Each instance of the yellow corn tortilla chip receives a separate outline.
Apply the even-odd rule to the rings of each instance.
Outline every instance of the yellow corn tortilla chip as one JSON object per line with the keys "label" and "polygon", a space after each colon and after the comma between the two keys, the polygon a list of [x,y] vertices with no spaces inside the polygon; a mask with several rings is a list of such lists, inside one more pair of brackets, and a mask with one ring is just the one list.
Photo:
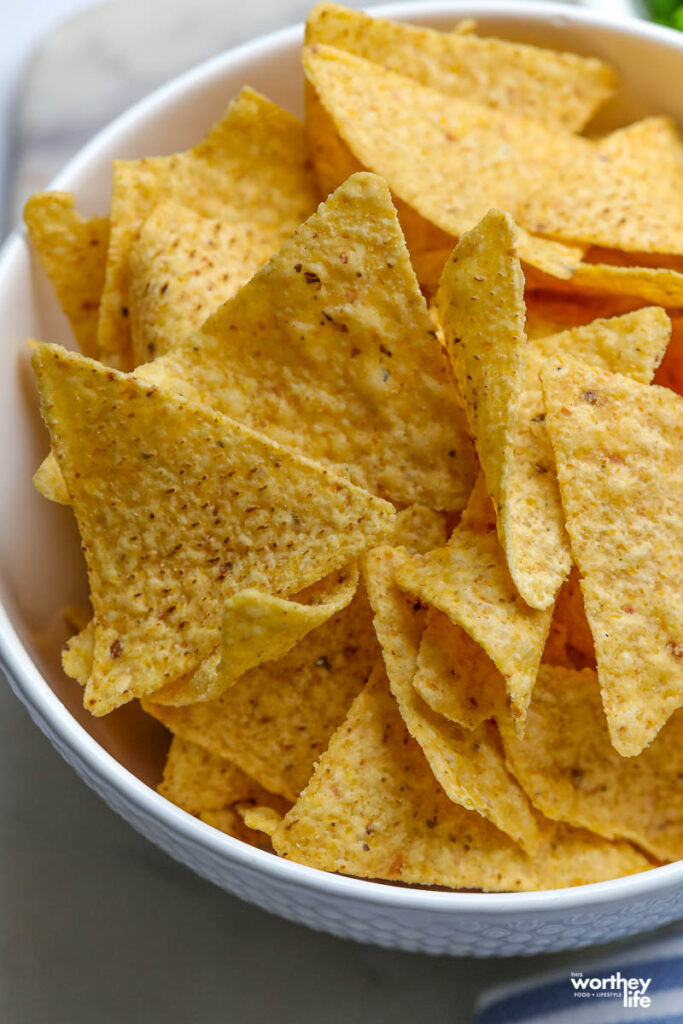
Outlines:
{"label": "yellow corn tortilla chip", "polygon": [[491,38],[481,38],[469,32],[458,31],[442,32],[378,18],[325,1],[316,5],[309,14],[306,25],[306,44],[327,44],[358,55],[440,91],[555,127],[578,132],[614,92],[616,77],[613,69],[599,60]]}
{"label": "yellow corn tortilla chip", "polygon": [[586,831],[540,821],[541,843],[533,858],[482,816],[451,802],[435,779],[418,743],[410,736],[399,713],[380,662],[369,683],[355,701],[345,722],[334,735],[307,788],[271,836],[277,854],[319,869],[357,876],[463,889],[524,891],[578,885],[648,869],[649,861],[626,842],[608,842]]}
{"label": "yellow corn tortilla chip", "polygon": [[654,378],[654,383],[667,387],[683,396],[683,314],[671,315],[672,330],[670,343]]}
{"label": "yellow corn tortilla chip", "polygon": [[548,429],[553,448],[568,535],[581,580],[586,613],[595,643],[598,673],[611,741],[621,756],[636,756],[651,742],[673,712],[683,704],[683,572],[679,558],[683,536],[683,401],[667,389],[645,385],[628,378],[565,359],[547,361],[541,371]]}
{"label": "yellow corn tortilla chip", "polygon": [[220,648],[214,674],[206,679],[202,673],[196,673],[187,681],[181,680],[163,687],[154,694],[155,702],[176,707],[216,698],[249,670],[265,662],[274,661],[284,656],[312,630],[317,628],[348,605],[356,592],[359,577],[358,564],[352,563],[308,588],[291,600],[274,596],[254,588],[243,589],[225,600],[222,614]]}
{"label": "yellow corn tortilla chip", "polygon": [[494,717],[498,719],[509,714],[504,680],[498,670],[479,645],[461,627],[454,624],[447,616],[433,608],[428,608],[413,684],[416,691],[432,710],[467,729],[474,730],[483,722]]}
{"label": "yellow corn tortilla chip", "polygon": [[95,624],[92,618],[84,627],[64,644],[62,651],[62,666],[66,675],[75,680],[85,687],[92,670],[94,646],[95,642]]}
{"label": "yellow corn tortilla chip", "polygon": [[134,366],[149,361],[171,349],[195,330],[221,305],[237,292],[280,246],[283,239],[281,226],[245,221],[233,222],[214,217],[204,217],[173,202],[159,204],[146,220],[128,260],[128,298]]}
{"label": "yellow corn tortilla chip", "polygon": [[607,838],[627,838],[661,861],[683,859],[683,789],[680,782],[683,769],[683,715],[675,713],[650,747],[635,758],[622,758],[610,743],[595,673],[588,668],[581,672],[542,666],[529,713],[524,741],[504,733],[505,752],[512,770],[538,808],[548,817],[586,828]]}
{"label": "yellow corn tortilla chip", "polygon": [[135,372],[137,377],[156,382],[160,374],[191,383],[205,403],[286,445],[348,473],[353,481],[395,502],[450,509],[462,509],[474,480],[476,460],[451,374],[415,278],[386,184],[376,176],[359,173],[338,189],[244,288],[184,344]]}
{"label": "yellow corn tortilla chip", "polygon": [[282,243],[315,208],[318,197],[303,125],[293,116],[249,88],[244,88],[231,104],[226,115],[199,144],[183,153],[131,161],[115,160],[111,210],[111,233],[97,339],[103,352],[117,357],[119,366],[127,370],[132,364],[128,285],[128,259],[139,238],[144,223],[159,203],[171,200],[191,209],[195,214],[234,223],[253,225],[255,230],[276,233]]}
{"label": "yellow corn tortilla chip", "polygon": [[[396,579],[401,588],[442,612],[454,623],[462,627],[483,649],[503,676],[517,727],[521,730],[550,626],[552,611],[532,609],[523,602],[510,576],[504,553],[494,529],[472,525],[482,522],[480,513],[467,518],[454,530],[447,545],[423,555],[410,557],[396,572]],[[481,484],[473,492],[473,503],[480,504]]]}
{"label": "yellow corn tortilla chip", "polygon": [[73,195],[59,192],[39,192],[30,197],[24,208],[24,219],[32,244],[56,294],[63,311],[69,320],[76,340],[83,353],[98,358],[97,328],[101,295],[103,290],[109,234],[109,219],[100,217],[82,218],[75,209]]}
{"label": "yellow corn tortilla chip", "polygon": [[[354,55],[319,44],[305,48],[303,60],[306,76],[332,121],[338,134],[362,167],[383,175],[396,198],[411,207],[421,218],[455,239],[472,228],[492,206],[506,210],[514,217],[531,193],[576,151],[592,144],[569,133],[552,131],[536,123],[440,93]],[[585,250],[539,239],[520,230],[518,244],[521,259],[557,277],[568,278]],[[432,239],[416,243],[403,223],[410,251],[439,247]]]}
{"label": "yellow corn tortilla chip", "polygon": [[504,496],[506,553],[511,575],[522,597],[533,607],[551,607],[572,563],[554,466],[554,458],[545,423],[543,396],[538,374],[544,359],[560,357],[566,354],[611,371],[624,373],[646,383],[650,382],[667,346],[671,323],[662,308],[650,307],[616,318],[594,321],[587,325],[536,340],[528,344],[525,382],[518,404],[506,490]]}
{"label": "yellow corn tortilla chip", "polygon": [[683,255],[683,144],[672,119],[665,117],[651,117],[616,131],[596,144],[567,155],[565,167],[560,169],[530,197],[520,216],[528,230],[576,243],[595,245],[627,251]]}
{"label": "yellow corn tortilla chip", "polygon": [[528,274],[526,283],[528,288],[548,288],[575,293],[591,295],[615,295],[668,306],[683,306],[683,272],[665,267],[640,266],[636,264],[623,265],[586,261],[582,261],[577,264],[571,279],[560,281],[546,274],[533,270]]}
{"label": "yellow corn tortilla chip", "polygon": [[227,418],[55,346],[39,346],[32,356],[45,417],[77,518],[88,568],[95,619],[94,667],[84,695],[87,708],[99,715],[195,670],[219,645],[223,601],[251,585],[280,597],[295,593],[342,566],[393,529],[394,508],[309,460],[298,457]]}
{"label": "yellow corn tortilla chip", "polygon": [[408,730],[420,745],[435,776],[450,800],[486,817],[530,852],[535,850],[540,838],[536,821],[527,798],[506,768],[499,736],[494,725],[484,722],[472,731],[435,713],[413,689],[421,638],[424,630],[426,610],[410,595],[400,590],[395,581],[395,572],[409,556],[388,546],[379,546],[365,556],[363,568],[369,599],[375,615],[374,622],[392,692]]}
{"label": "yellow corn tortilla chip", "polygon": [[527,340],[525,330],[524,278],[515,248],[516,234],[514,223],[508,214],[491,209],[476,227],[462,237],[444,269],[437,294],[437,306],[452,367],[463,401],[488,490],[495,506],[499,538],[506,549],[509,513],[507,500],[519,395],[523,387]]}
{"label": "yellow corn tortilla chip", "polygon": [[281,822],[283,815],[279,814],[274,808],[266,806],[256,806],[254,807],[246,806],[237,808],[246,826],[250,829],[262,832],[270,837]]}
{"label": "yellow corn tortilla chip", "polygon": [[50,453],[42,462],[33,477],[33,484],[36,489],[43,497],[60,504],[69,505],[71,501],[62,473],[54,456]]}
{"label": "yellow corn tortilla chip", "polygon": [[343,720],[353,699],[361,690],[379,653],[366,593],[361,588],[349,606],[318,629],[311,632],[285,658],[262,665],[246,674],[217,700],[180,708],[165,707],[145,700],[142,705],[174,733],[234,762],[268,790],[294,801],[308,780],[316,760],[326,748],[330,736]]}
{"label": "yellow corn tortilla chip", "polygon": [[447,537],[446,518],[444,514],[420,505],[413,505],[397,512],[394,534],[387,541],[395,546],[401,546],[414,553],[423,553],[446,543]]}

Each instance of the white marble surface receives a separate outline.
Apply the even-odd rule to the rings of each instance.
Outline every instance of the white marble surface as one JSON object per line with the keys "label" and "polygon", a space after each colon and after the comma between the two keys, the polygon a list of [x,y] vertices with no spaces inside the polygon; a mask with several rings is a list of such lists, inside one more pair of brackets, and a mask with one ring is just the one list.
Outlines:
{"label": "white marble surface", "polygon": [[[287,1024],[401,1024],[426,1019],[435,1024],[467,1024],[476,994],[487,985],[553,966],[573,969],[578,954],[487,962],[408,955],[346,943],[270,917],[199,880],[142,839],[97,799],[58,757],[0,679],[0,1020],[5,1024],[258,1024],[271,1020]],[[36,54],[22,91],[13,214],[29,189],[43,185],[61,164],[97,128],[139,96],[188,65],[255,34],[297,20],[310,4],[303,0],[115,0],[60,28]],[[82,6],[84,0],[24,0],[6,20],[7,0],[0,0],[4,19],[0,42],[0,65],[14,38],[23,53],[44,25],[35,19]],[[0,94],[7,109],[7,75],[0,82]]]}

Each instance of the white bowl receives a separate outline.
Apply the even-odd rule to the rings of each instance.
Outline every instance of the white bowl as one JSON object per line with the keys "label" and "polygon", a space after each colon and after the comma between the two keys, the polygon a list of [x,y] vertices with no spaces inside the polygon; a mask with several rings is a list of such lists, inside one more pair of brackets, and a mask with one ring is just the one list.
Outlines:
{"label": "white bowl", "polygon": [[[69,763],[110,805],[153,842],[219,886],[284,917],[341,936],[409,950],[448,954],[507,955],[576,948],[653,928],[683,915],[683,862],[622,879],[558,891],[523,894],[454,893],[396,887],[320,872],[251,848],[207,826],[160,797],[152,787],[159,777],[167,738],[162,728],[131,706],[97,721],[82,711],[80,688],[62,675],[58,651],[64,636],[60,607],[85,599],[85,575],[71,511],[43,501],[32,488],[31,475],[48,448],[23,343],[27,335],[71,344],[69,329],[19,230],[6,242],[0,264],[0,660],[11,685],[35,721]],[[169,152],[189,146],[217,118],[240,87],[247,82],[297,113],[301,107],[302,77],[299,62],[300,26],[246,44],[190,71],[134,107],[97,136],[59,175],[52,187],[73,191],[82,212],[107,210],[111,159]],[[606,58],[622,72],[624,90],[602,120],[607,128],[650,112],[668,112],[683,122],[683,64],[683,35],[642,23],[614,23],[601,15],[552,3],[405,3],[375,9],[376,13],[445,28],[461,17],[476,17],[482,29],[511,39],[541,43]]]}

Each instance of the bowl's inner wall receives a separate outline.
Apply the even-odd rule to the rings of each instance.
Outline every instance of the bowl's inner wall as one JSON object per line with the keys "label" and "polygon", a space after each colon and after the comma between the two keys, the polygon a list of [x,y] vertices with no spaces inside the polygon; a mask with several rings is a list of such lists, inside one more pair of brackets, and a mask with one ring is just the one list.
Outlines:
{"label": "bowl's inner wall", "polygon": [[[34,490],[30,478],[48,449],[24,341],[33,337],[74,347],[70,331],[42,272],[23,239],[19,241],[0,267],[0,434],[4,445],[0,468],[0,596],[15,631],[49,685],[90,734],[138,777],[152,784],[158,779],[168,739],[165,731],[133,705],[102,719],[94,719],[82,709],[80,687],[62,674],[59,648],[68,635],[61,612],[67,604],[87,602],[87,585],[78,536],[71,511],[43,500]],[[300,66],[301,31],[293,30],[247,47],[184,78],[182,85],[150,100],[116,123],[61,175],[57,186],[75,193],[79,209],[84,213],[105,212],[109,204],[111,159],[171,152],[191,146],[220,115],[243,84],[250,84],[294,112],[301,114],[303,81]],[[527,6],[522,14],[463,4],[456,15],[410,4],[401,6],[400,18],[449,29],[459,18],[476,17],[481,32],[600,56],[616,65],[624,83],[618,100],[599,116],[598,128],[610,128],[648,113],[668,112],[683,122],[683,90],[674,87],[683,80],[683,47],[637,36],[637,27],[581,25],[573,12]]]}

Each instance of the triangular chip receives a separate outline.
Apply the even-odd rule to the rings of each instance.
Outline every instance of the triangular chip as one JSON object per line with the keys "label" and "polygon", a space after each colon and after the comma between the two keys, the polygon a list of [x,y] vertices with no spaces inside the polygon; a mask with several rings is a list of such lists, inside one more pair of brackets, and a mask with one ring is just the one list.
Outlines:
{"label": "triangular chip", "polygon": [[588,244],[635,252],[651,252],[683,255],[683,143],[672,120],[666,117],[652,117],[614,132],[594,146],[567,155],[566,165],[549,179],[528,202],[522,214],[523,222],[529,230],[575,243]]}
{"label": "triangular chip", "polygon": [[85,703],[92,712],[100,715],[133,698],[151,692],[193,670],[219,646],[223,601],[248,586],[281,596],[297,592],[340,567],[392,530],[394,508],[310,461],[295,456],[265,438],[204,407],[195,405],[56,346],[39,346],[32,355],[44,414],[77,519],[89,573],[95,621],[94,668],[86,688]]}
{"label": "triangular chip", "polygon": [[155,702],[176,707],[216,698],[249,670],[265,662],[274,661],[284,656],[312,630],[317,628],[348,605],[355,594],[359,576],[357,564],[353,563],[308,588],[291,600],[271,595],[254,588],[247,588],[226,599],[223,607],[220,648],[215,669],[207,679],[203,673],[196,673],[188,680],[181,680],[163,687],[154,694]]}
{"label": "triangular chip", "polygon": [[480,646],[461,627],[456,625],[445,615],[431,607],[427,612],[413,684],[416,691],[434,711],[467,729],[476,729],[482,722],[507,716],[509,712],[504,680],[496,667]]}
{"label": "triangular chip", "polygon": [[626,842],[612,843],[584,831],[540,821],[542,841],[533,858],[482,816],[451,802],[436,781],[418,743],[410,736],[399,713],[381,664],[353,705],[345,722],[332,738],[307,788],[271,836],[277,854],[320,869],[368,878],[377,878],[416,884],[493,891],[528,891],[578,885],[646,870],[650,862]]}
{"label": "triangular chip", "polygon": [[371,605],[375,614],[374,622],[392,692],[409,732],[419,743],[435,776],[451,800],[484,816],[522,845],[530,853],[539,843],[538,827],[527,798],[505,766],[498,732],[493,724],[484,722],[472,731],[435,713],[412,688],[427,611],[410,595],[400,590],[395,581],[395,571],[406,561],[406,554],[387,546],[379,546],[364,557],[364,576]]}
{"label": "triangular chip", "polygon": [[683,860],[683,715],[679,712],[673,716],[649,748],[633,759],[621,757],[610,743],[595,673],[588,668],[581,672],[542,666],[530,709],[524,741],[504,733],[506,754],[512,770],[537,807],[548,817],[586,828],[607,838],[628,838],[660,860]]}
{"label": "triangular chip", "polygon": [[59,192],[39,192],[30,197],[24,209],[24,221],[40,261],[54,289],[61,306],[71,325],[75,338],[84,354],[94,357],[98,357],[97,328],[101,295],[104,283],[109,233],[109,219],[100,217],[82,218],[75,209],[73,195]]}
{"label": "triangular chip", "polygon": [[111,235],[97,340],[103,352],[115,355],[123,369],[132,364],[128,287],[128,259],[146,220],[159,203],[171,200],[191,209],[195,214],[235,223],[253,225],[255,230],[275,233],[281,244],[314,209],[318,198],[303,125],[293,116],[249,88],[244,88],[223,117],[200,143],[183,153],[131,161],[115,161],[111,209]]}
{"label": "triangular chip", "polygon": [[683,538],[683,400],[666,389],[647,385],[576,362],[547,360],[541,374],[549,429],[572,552],[580,573],[586,613],[594,637],[599,678],[611,741],[622,756],[635,756],[651,742],[673,712],[683,704],[683,572],[680,555]]}
{"label": "triangular chip", "polygon": [[204,217],[172,201],[159,205],[146,220],[128,262],[128,294],[134,366],[152,360],[174,347],[200,326],[221,305],[235,294],[281,245],[284,236],[280,226],[247,221],[226,221],[216,217]]}
{"label": "triangular chip", "polygon": [[[552,610],[543,611],[530,608],[521,599],[510,576],[503,550],[493,529],[481,525],[481,517],[478,511],[454,530],[446,546],[423,555],[410,557],[397,571],[396,580],[403,589],[446,614],[453,623],[462,627],[484,650],[503,676],[517,725],[521,730],[550,626]],[[479,505],[482,487],[478,485],[470,502]]]}
{"label": "triangular chip", "polygon": [[617,79],[612,69],[599,60],[492,38],[482,38],[470,32],[455,31],[443,32],[375,17],[327,1],[316,5],[309,14],[306,25],[306,42],[327,44],[356,54],[440,91],[532,119],[547,125],[578,132],[613,92]]}
{"label": "triangular chip", "polygon": [[[590,142],[568,133],[552,131],[534,122],[444,94],[348,53],[321,44],[304,49],[304,67],[307,77],[340,136],[361,166],[384,176],[394,195],[436,228],[455,239],[473,227],[491,207],[506,209],[514,218],[530,194],[575,152],[591,146]],[[584,250],[544,240],[520,231],[518,245],[521,259],[557,277],[569,278]],[[425,245],[416,245],[407,232],[409,249],[419,251]]]}
{"label": "triangular chip", "polygon": [[476,227],[462,237],[443,271],[437,295],[437,306],[446,344],[488,489],[496,510],[498,531],[502,544],[506,548],[509,511],[507,501],[508,483],[516,424],[518,399],[523,386],[527,342],[525,331],[524,279],[515,248],[516,229],[509,214],[491,209]]}
{"label": "triangular chip", "polygon": [[527,364],[523,391],[519,399],[507,485],[504,497],[506,553],[510,572],[521,595],[533,607],[550,607],[572,565],[571,553],[565,528],[551,445],[546,427],[542,390],[538,374],[544,359],[570,355],[602,368],[627,374],[646,383],[650,382],[666,348],[670,333],[670,320],[661,308],[647,308],[620,317],[602,320],[530,342],[527,348]]}
{"label": "triangular chip", "polygon": [[351,480],[393,501],[408,504],[419,502],[435,508],[458,509],[464,505],[476,472],[473,451],[450,372],[413,271],[386,184],[376,176],[359,173],[338,189],[244,288],[183,345],[135,372],[138,377],[157,382],[161,373],[191,384],[204,402],[281,443],[349,473]]}
{"label": "triangular chip", "polygon": [[310,633],[285,658],[262,665],[243,676],[217,700],[180,708],[167,707],[144,700],[144,708],[165,724],[174,734],[201,745],[213,753],[234,762],[268,790],[294,800],[310,778],[316,759],[323,753],[333,732],[342,722],[352,701],[366,682],[379,651],[372,623],[372,615],[364,592],[361,588],[350,605],[318,629]]}

